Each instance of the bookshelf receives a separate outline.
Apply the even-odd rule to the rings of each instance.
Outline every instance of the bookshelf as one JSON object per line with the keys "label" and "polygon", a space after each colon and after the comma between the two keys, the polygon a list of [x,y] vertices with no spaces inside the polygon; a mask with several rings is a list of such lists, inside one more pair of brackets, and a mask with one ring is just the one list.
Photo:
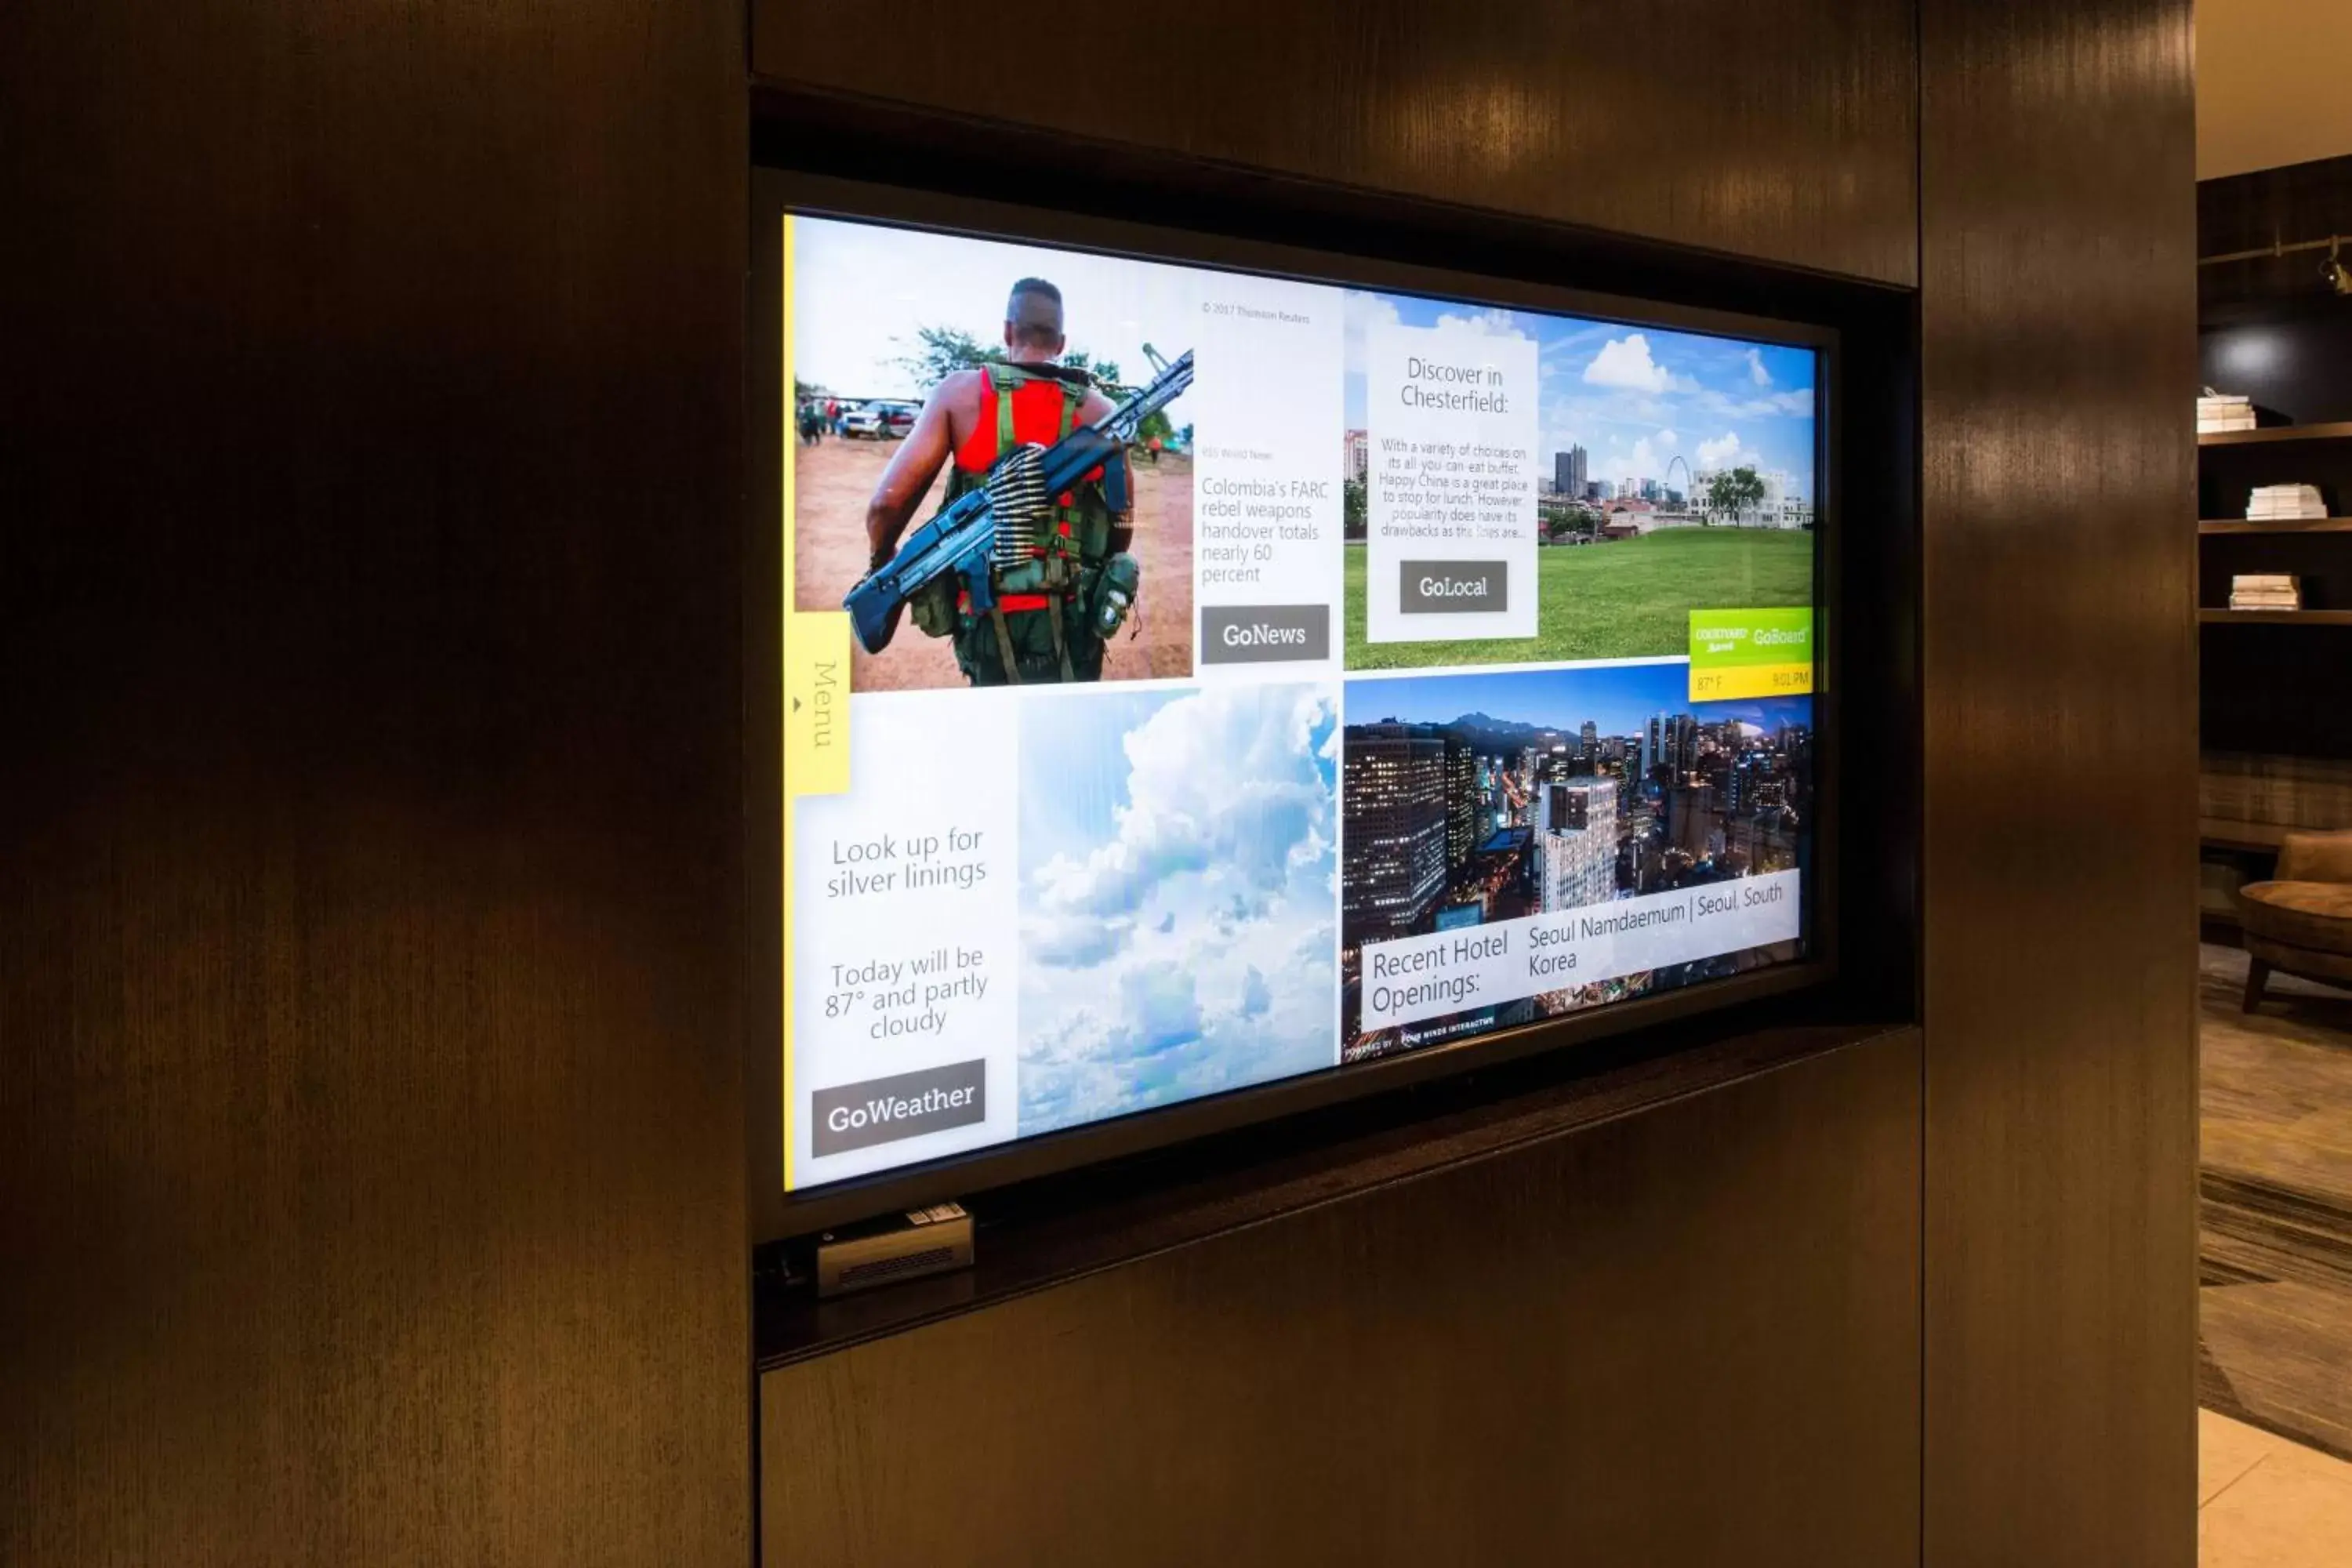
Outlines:
{"label": "bookshelf", "polygon": [[2305,609],[2302,610],[2268,609],[2233,610],[2201,607],[2199,613],[2200,623],[2210,625],[2235,624],[2257,625],[2273,624],[2319,626],[2352,626],[2352,610]]}
{"label": "bookshelf", "polygon": [[[2301,771],[2333,768],[2352,742],[2352,728],[2337,706],[2312,689],[2315,670],[2341,662],[2340,650],[2351,650],[2352,599],[2352,515],[2251,520],[2238,514],[2257,487],[2291,483],[2315,485],[2332,513],[2352,514],[2352,421],[2271,426],[2201,435],[2197,454],[2201,516],[2197,524],[2200,610],[2201,847],[2204,918],[2222,927],[2235,923],[2234,886],[2266,875],[2290,822],[2347,822],[2338,795],[2307,799]],[[2233,574],[2290,574],[2302,580],[2305,609],[2225,609]],[[2256,782],[2237,776],[2248,765],[2271,770]]]}
{"label": "bookshelf", "polygon": [[2200,447],[2264,445],[2283,442],[2352,440],[2352,421],[2323,424],[2271,426],[2253,429],[2200,434],[2197,441]]}
{"label": "bookshelf", "polygon": [[[2211,625],[2237,623],[2322,627],[2352,623],[2342,610],[2352,605],[2352,421],[2273,426],[2200,435],[2198,458],[2201,519],[2198,521],[2200,620]],[[2226,611],[2232,577],[2242,574],[2286,574],[2302,579],[2304,609]],[[2314,488],[2327,504],[2325,517],[2244,517],[2251,497],[2266,488],[2299,484]],[[2234,671],[2240,679],[2256,671]]]}
{"label": "bookshelf", "polygon": [[2324,518],[2255,521],[2243,519],[2208,519],[2199,521],[2198,529],[2200,535],[2245,534],[2297,534],[2352,531],[2352,518]]}

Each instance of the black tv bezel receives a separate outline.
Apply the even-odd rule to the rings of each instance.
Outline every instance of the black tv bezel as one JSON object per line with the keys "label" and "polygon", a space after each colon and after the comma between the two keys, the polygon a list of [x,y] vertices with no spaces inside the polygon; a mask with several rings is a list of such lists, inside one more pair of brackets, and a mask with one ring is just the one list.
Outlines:
{"label": "black tv bezel", "polygon": [[[748,310],[748,484],[746,507],[743,701],[746,853],[746,1084],[751,1238],[755,1245],[788,1240],[876,1215],[1003,1187],[1436,1079],[1825,985],[1837,975],[1841,651],[1838,608],[1842,416],[1841,335],[1835,327],[1196,230],[1181,229],[794,171],[753,169]],[[781,487],[788,400],[782,395],[782,219],[789,212],[1397,292],[1809,348],[1818,354],[1815,478],[1814,820],[1802,914],[1802,955],[1794,961],[1575,1014],[962,1152],[793,1192],[783,1188],[782,620]]]}

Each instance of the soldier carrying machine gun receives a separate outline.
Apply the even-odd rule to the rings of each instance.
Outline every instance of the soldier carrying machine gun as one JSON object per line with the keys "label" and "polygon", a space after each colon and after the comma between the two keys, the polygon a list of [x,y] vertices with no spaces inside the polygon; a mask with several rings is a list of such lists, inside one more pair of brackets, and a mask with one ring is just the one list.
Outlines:
{"label": "soldier carrying machine gun", "polygon": [[[927,635],[951,637],[962,673],[974,685],[1099,679],[1105,647],[1134,605],[1141,573],[1134,555],[1127,449],[1145,420],[1183,394],[1193,375],[1190,351],[1171,364],[1145,345],[1157,374],[1150,384],[1114,405],[1082,371],[1056,364],[1064,345],[1060,291],[1042,279],[1024,279],[1011,291],[1004,331],[1006,355],[941,381],[878,484],[866,517],[873,566],[843,600],[859,644],[870,654],[887,647],[903,609]],[[945,508],[899,542],[912,510],[950,457],[954,463]]]}

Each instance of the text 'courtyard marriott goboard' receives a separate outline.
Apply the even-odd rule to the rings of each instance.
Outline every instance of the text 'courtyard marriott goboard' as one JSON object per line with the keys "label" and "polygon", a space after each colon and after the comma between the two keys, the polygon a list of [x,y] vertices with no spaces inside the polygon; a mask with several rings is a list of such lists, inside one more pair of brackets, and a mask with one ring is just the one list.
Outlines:
{"label": "text 'courtyard marriott goboard'", "polygon": [[1273,1084],[1343,1079],[1379,1061],[1738,975],[1806,957],[1817,810],[1813,708],[1823,338],[1764,325],[1733,337],[799,211],[782,217],[782,429],[783,1185],[794,1193]]}

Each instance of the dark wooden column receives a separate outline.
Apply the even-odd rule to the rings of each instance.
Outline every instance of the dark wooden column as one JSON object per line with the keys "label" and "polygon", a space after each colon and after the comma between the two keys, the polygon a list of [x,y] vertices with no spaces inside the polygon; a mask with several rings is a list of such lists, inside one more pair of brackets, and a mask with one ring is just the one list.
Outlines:
{"label": "dark wooden column", "polygon": [[2103,1563],[2183,1568],[2194,1561],[2195,803],[2193,133],[2187,0],[2102,0],[2058,6],[2029,0],[1929,0],[1923,5],[1922,238],[1927,865],[1927,1560],[1932,1568]]}
{"label": "dark wooden column", "polygon": [[0,1561],[30,1568],[356,1563],[744,1563],[749,1554],[748,1339],[740,1144],[736,707],[744,168],[740,12],[719,0],[341,5],[294,0],[75,1],[0,12]]}

